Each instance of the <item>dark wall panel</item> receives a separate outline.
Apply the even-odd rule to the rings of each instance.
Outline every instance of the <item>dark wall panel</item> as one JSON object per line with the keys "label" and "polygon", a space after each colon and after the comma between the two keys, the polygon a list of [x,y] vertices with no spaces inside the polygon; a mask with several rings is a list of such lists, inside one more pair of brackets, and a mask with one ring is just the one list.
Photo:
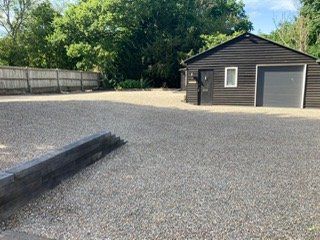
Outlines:
{"label": "dark wall panel", "polygon": [[198,95],[197,84],[195,83],[188,83],[188,84],[186,89],[187,95],[186,99],[187,103],[196,104],[198,103]]}

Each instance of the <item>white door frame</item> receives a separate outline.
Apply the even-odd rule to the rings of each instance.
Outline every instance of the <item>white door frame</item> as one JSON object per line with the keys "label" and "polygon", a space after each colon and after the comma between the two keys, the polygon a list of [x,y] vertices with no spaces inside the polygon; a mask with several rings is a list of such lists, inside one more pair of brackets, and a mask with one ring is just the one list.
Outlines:
{"label": "white door frame", "polygon": [[286,66],[302,66],[304,67],[303,74],[302,89],[301,104],[300,108],[304,108],[305,98],[306,83],[307,75],[307,67],[308,65],[304,63],[295,63],[289,64],[283,63],[285,64],[257,64],[256,67],[255,86],[255,93],[254,102],[254,106],[257,107],[257,93],[258,75],[259,67],[277,66],[281,67],[281,66],[285,67]]}

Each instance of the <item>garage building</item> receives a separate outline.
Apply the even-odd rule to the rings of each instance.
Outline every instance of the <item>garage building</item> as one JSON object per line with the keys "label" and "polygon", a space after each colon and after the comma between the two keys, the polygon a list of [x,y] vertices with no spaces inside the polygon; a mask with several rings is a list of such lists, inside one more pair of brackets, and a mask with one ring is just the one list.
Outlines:
{"label": "garage building", "polygon": [[316,58],[307,54],[281,45],[272,41],[250,33],[245,33],[229,41],[192,57],[184,61],[186,67],[185,72],[187,84],[187,102],[202,105],[235,105],[256,106],[279,107],[295,107],[299,108],[308,107],[320,107],[320,65]]}

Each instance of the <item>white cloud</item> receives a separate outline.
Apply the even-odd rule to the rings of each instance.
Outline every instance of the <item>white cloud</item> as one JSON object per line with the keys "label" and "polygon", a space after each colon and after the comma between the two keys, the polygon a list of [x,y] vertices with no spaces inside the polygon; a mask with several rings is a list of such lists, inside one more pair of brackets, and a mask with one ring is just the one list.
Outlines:
{"label": "white cloud", "polygon": [[254,9],[258,9],[265,8],[272,10],[279,11],[290,11],[294,12],[298,10],[299,6],[299,1],[297,0],[243,0],[243,1],[247,7]]}

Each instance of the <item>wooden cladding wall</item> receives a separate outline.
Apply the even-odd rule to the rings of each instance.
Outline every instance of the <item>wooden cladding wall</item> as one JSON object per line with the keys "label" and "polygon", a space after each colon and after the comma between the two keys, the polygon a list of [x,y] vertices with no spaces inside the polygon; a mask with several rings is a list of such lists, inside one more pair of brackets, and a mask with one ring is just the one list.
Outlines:
{"label": "wooden cladding wall", "polygon": [[198,103],[198,98],[197,83],[195,82],[189,82],[187,85],[186,90],[187,94],[187,98],[186,99],[187,103],[191,103],[196,104]]}
{"label": "wooden cladding wall", "polygon": [[[188,71],[188,83],[193,80],[193,76],[197,76],[199,69],[214,69],[213,104],[218,105],[241,105],[254,106],[255,96],[256,65],[261,64],[308,64],[306,84],[305,107],[320,107],[320,65],[316,63],[316,60],[310,57],[280,46],[266,40],[254,36],[246,37],[245,35],[235,40],[207,52],[189,61],[187,65]],[[224,77],[225,67],[238,67],[238,88],[224,88]],[[188,84],[187,99],[189,103],[195,103],[197,86]]]}
{"label": "wooden cladding wall", "polygon": [[320,65],[318,64],[308,64],[307,75],[306,91],[305,100],[305,106],[308,107],[315,107],[319,108],[320,106]]}
{"label": "wooden cladding wall", "polygon": [[85,72],[69,70],[51,69],[23,68],[24,67],[0,67],[0,94],[8,94],[35,93],[48,93],[66,91],[81,90],[99,88],[100,75],[99,73],[91,72]]}

